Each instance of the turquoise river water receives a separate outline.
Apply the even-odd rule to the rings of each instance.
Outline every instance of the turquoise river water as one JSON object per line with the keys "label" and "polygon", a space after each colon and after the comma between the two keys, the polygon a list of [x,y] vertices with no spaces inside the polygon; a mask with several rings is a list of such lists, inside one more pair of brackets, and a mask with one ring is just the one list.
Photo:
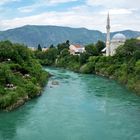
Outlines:
{"label": "turquoise river water", "polygon": [[41,97],[32,100],[28,102],[23,106],[13,111],[8,113],[4,112],[0,112],[0,140],[140,140],[140,98],[117,83],[115,81],[93,75],[85,75],[79,74],[65,70],[52,68],[46,68],[49,72],[53,74],[54,76],[50,78],[48,85],[45,88]]}

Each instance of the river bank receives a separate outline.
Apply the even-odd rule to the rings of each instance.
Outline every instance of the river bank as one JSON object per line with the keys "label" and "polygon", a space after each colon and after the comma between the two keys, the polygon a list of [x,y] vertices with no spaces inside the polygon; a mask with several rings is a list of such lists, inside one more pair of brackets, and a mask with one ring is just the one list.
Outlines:
{"label": "river bank", "polygon": [[[62,66],[60,67],[56,65],[53,65],[53,67],[59,68],[63,68],[67,70],[73,71],[77,73],[86,74],[96,75],[110,79],[112,79],[123,85],[125,87],[137,95],[140,96],[140,79],[134,80],[135,76],[134,78],[131,74],[131,78],[129,80],[128,76],[121,78],[121,75],[117,75],[119,76],[112,74],[109,73],[107,68],[104,68],[103,72],[101,68],[100,69],[96,69],[95,66],[95,64],[92,65],[94,66],[88,66],[88,63],[86,64],[82,66],[77,69],[72,69],[68,67],[62,67]],[[110,67],[112,66],[111,64]],[[119,67],[121,67],[120,65]],[[121,73],[121,70],[120,71]],[[115,71],[114,72],[115,74]],[[132,80],[134,81],[131,81]]]}
{"label": "river bank", "polygon": [[6,108],[3,109],[3,111],[10,112],[8,111],[12,111],[20,107],[26,103],[27,102],[42,95],[42,91],[41,90],[38,94],[34,95],[35,96],[31,98],[27,95],[24,97],[19,98],[16,102],[11,105],[6,107]]}
{"label": "river bank", "polygon": [[31,99],[41,95],[42,89],[45,87],[48,80],[49,76],[48,72],[44,71],[32,52],[27,48],[23,45],[18,44],[14,44],[8,41],[4,41],[0,42],[0,110],[10,111],[15,109],[21,106]]}

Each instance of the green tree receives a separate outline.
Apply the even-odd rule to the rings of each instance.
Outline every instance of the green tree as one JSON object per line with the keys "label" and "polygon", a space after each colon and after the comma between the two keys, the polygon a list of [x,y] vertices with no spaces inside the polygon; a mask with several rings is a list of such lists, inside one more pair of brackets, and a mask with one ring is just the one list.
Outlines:
{"label": "green tree", "polygon": [[57,47],[59,54],[60,54],[63,49],[65,49],[69,50],[70,43],[68,39],[66,42],[62,43],[57,45]]}
{"label": "green tree", "polygon": [[98,51],[95,45],[94,44],[90,44],[85,46],[86,53],[90,56],[97,56],[98,55]]}
{"label": "green tree", "polygon": [[40,44],[38,44],[38,51],[42,51],[42,48]]}
{"label": "green tree", "polygon": [[103,54],[102,53],[101,51],[105,48],[105,43],[104,42],[99,40],[95,45],[99,54]]}
{"label": "green tree", "polygon": [[49,48],[54,48],[54,45],[52,43]]}
{"label": "green tree", "polygon": [[86,63],[89,57],[89,55],[85,52],[84,52],[80,54],[79,59],[80,64],[82,65]]}

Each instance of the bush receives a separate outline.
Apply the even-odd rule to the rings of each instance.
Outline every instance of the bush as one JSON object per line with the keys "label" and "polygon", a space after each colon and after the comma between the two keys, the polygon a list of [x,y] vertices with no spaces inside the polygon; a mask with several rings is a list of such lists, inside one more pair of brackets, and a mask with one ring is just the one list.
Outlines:
{"label": "bush", "polygon": [[95,67],[94,63],[90,62],[86,64],[84,64],[80,69],[81,74],[82,73],[86,73],[86,74],[90,73],[94,73],[95,71]]}
{"label": "bush", "polygon": [[28,83],[28,85],[26,87],[26,91],[28,94],[29,98],[33,98],[33,97],[37,96],[37,93],[38,95],[40,91],[41,91],[39,87],[40,86],[37,86],[32,83]]}

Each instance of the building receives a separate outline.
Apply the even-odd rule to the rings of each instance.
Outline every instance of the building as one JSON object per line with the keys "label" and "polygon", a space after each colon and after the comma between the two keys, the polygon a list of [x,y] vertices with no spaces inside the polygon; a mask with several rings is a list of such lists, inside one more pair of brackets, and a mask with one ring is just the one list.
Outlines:
{"label": "building", "polygon": [[125,41],[126,41],[126,37],[122,34],[120,33],[118,33],[114,35],[111,41],[110,46],[110,55],[113,56],[116,52],[116,50],[119,46],[124,45]]}
{"label": "building", "polygon": [[30,50],[35,51],[38,49],[34,47],[28,47]]}
{"label": "building", "polygon": [[136,38],[138,39],[139,40],[140,40],[140,36]]}
{"label": "building", "polygon": [[106,53],[104,54],[107,56],[113,56],[116,52],[116,50],[119,46],[124,45],[124,44],[126,40],[126,39],[125,35],[124,35],[120,33],[115,34],[111,40],[110,37],[110,27],[111,29],[110,22],[110,18],[108,13],[107,20],[107,24],[106,28],[107,32],[106,41],[106,48],[101,51]]}
{"label": "building", "polygon": [[110,19],[109,14],[108,12],[107,21],[106,30],[107,30],[106,43],[106,56],[109,56],[110,54],[110,27],[111,29],[110,24]]}
{"label": "building", "polygon": [[75,55],[79,55],[81,53],[85,52],[85,47],[78,45],[72,45],[72,43],[69,47],[70,54]]}
{"label": "building", "polygon": [[45,47],[43,47],[42,50],[43,52],[48,51],[49,48]]}

